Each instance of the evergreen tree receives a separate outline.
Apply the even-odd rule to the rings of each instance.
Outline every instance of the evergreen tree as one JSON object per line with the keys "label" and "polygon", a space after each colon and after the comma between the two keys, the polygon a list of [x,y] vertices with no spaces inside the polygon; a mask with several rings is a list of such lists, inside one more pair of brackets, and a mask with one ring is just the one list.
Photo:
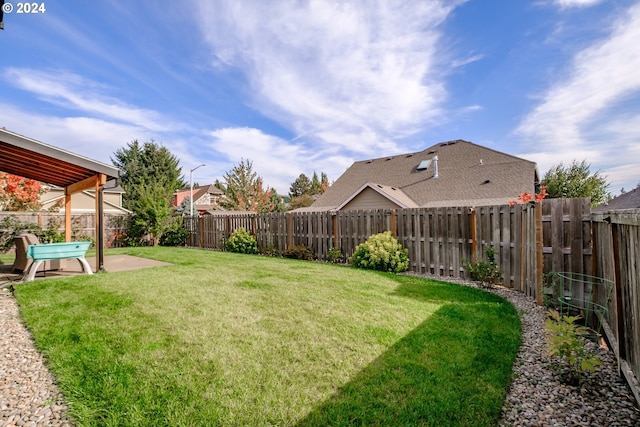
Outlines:
{"label": "evergreen tree", "polygon": [[585,160],[578,162],[574,159],[570,166],[564,166],[562,162],[552,167],[543,177],[542,184],[546,186],[546,190],[549,198],[578,198],[583,197],[591,199],[591,206],[596,206],[604,203],[607,199],[609,185],[605,177],[596,172],[592,174],[590,171],[590,165]]}
{"label": "evergreen tree", "polygon": [[123,206],[133,212],[132,226],[128,233],[131,242],[142,242],[148,237],[156,246],[164,233],[174,228],[176,219],[171,216],[174,210],[171,206],[174,191],[187,186],[182,177],[178,159],[165,147],[159,145],[152,141],[141,144],[135,139],[125,147],[117,150],[111,160],[114,165],[124,172],[120,177],[120,183],[125,192],[123,196]]}
{"label": "evergreen tree", "polygon": [[310,195],[312,194],[312,181],[304,174],[300,174],[298,178],[291,184],[289,191],[289,196],[292,198],[301,196],[305,194]]}
{"label": "evergreen tree", "polygon": [[225,209],[232,210],[244,210],[258,212],[271,212],[275,207],[271,199],[274,190],[269,188],[265,191],[263,187],[263,181],[253,169],[253,164],[250,160],[241,159],[240,163],[236,165],[224,175],[224,183],[217,182],[216,186],[225,192],[225,197],[220,203]]}
{"label": "evergreen tree", "polygon": [[284,203],[283,198],[279,195],[275,189],[272,189],[270,200],[270,201],[273,206],[272,212],[284,212],[286,211],[286,207]]}
{"label": "evergreen tree", "polygon": [[123,171],[119,181],[125,192],[123,199],[123,206],[131,211],[135,201],[139,198],[142,187],[151,185],[161,187],[171,197],[176,190],[187,186],[181,175],[182,170],[179,166],[179,160],[165,147],[159,145],[152,141],[145,142],[141,144],[135,139],[125,147],[117,150],[111,160],[114,165]]}
{"label": "evergreen tree", "polygon": [[313,176],[311,180],[311,189],[310,193],[311,195],[320,194],[320,184],[321,186],[320,180],[316,171],[314,171]]}

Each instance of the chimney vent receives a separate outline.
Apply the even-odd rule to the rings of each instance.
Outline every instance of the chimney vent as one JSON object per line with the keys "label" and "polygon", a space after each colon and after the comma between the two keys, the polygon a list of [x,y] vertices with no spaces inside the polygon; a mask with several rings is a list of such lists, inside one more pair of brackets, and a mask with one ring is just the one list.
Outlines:
{"label": "chimney vent", "polygon": [[433,159],[434,169],[434,173],[433,178],[438,178],[438,156],[434,156]]}

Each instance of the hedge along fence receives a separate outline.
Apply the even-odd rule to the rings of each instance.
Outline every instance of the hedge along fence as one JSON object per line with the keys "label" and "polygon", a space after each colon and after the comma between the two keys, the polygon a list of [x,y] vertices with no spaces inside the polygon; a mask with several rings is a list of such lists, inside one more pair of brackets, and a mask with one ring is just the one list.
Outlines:
{"label": "hedge along fence", "polygon": [[[541,288],[542,268],[535,253],[542,248],[536,246],[536,230],[541,231],[541,212],[534,204],[479,207],[475,208],[463,207],[364,210],[331,212],[297,212],[258,214],[254,213],[222,212],[185,220],[185,224],[189,232],[187,246],[219,250],[224,250],[224,241],[234,229],[244,227],[256,236],[259,250],[272,249],[281,256],[290,246],[305,245],[313,247],[319,260],[326,260],[330,249],[338,246],[346,259],[352,255],[357,245],[367,240],[369,236],[389,230],[408,250],[411,263],[409,270],[416,273],[426,273],[444,277],[469,277],[463,266],[463,260],[476,260],[482,258],[486,246],[491,246],[496,251],[496,259],[503,273],[503,284],[536,297],[536,289]],[[536,227],[536,209],[538,209],[538,227]]]}

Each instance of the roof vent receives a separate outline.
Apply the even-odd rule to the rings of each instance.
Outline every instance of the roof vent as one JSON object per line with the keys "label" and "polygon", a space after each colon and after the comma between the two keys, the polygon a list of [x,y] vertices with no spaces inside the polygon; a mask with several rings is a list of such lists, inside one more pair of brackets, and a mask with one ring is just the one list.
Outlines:
{"label": "roof vent", "polygon": [[436,150],[432,150],[427,153],[429,154],[435,154],[436,152]]}
{"label": "roof vent", "polygon": [[433,158],[434,168],[434,173],[433,178],[438,178],[438,156],[434,156]]}
{"label": "roof vent", "polygon": [[411,154],[406,155],[407,159],[408,158],[413,156],[413,153]]}
{"label": "roof vent", "polygon": [[366,163],[368,164],[372,163],[372,160],[367,160]]}
{"label": "roof vent", "polygon": [[389,157],[385,159],[387,161],[392,160],[393,157]]}
{"label": "roof vent", "polygon": [[492,181],[490,179],[486,179],[482,184],[488,184]]}

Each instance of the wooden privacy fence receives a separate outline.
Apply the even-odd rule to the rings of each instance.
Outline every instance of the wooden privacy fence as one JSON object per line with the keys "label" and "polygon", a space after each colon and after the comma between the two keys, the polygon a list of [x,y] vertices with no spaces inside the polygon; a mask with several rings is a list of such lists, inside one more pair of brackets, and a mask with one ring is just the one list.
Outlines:
{"label": "wooden privacy fence", "polygon": [[640,378],[640,213],[640,209],[635,209],[592,214],[591,222],[593,229],[594,246],[593,267],[594,275],[615,282],[613,296],[610,301],[599,299],[597,303],[608,305],[608,309],[604,316],[607,335],[621,363],[622,371],[632,387],[636,399],[640,404],[640,396],[635,379]]}
{"label": "wooden privacy fence", "polygon": [[297,245],[305,245],[313,247],[319,260],[326,260],[329,250],[334,247],[339,248],[346,259],[353,254],[357,245],[366,241],[373,234],[389,231],[409,250],[410,272],[447,277],[469,277],[463,266],[465,260],[473,261],[483,258],[487,245],[495,250],[497,261],[503,274],[502,281],[505,286],[517,289],[534,297],[541,296],[543,269],[541,256],[535,256],[543,251],[541,235],[543,215],[539,204],[526,204],[478,207],[474,208],[464,207],[362,210],[333,212],[295,212],[262,214],[225,212],[185,220],[189,232],[187,246],[219,250],[224,250],[224,243],[234,229],[244,227],[255,235],[260,250],[274,252],[283,255],[288,248]]}

